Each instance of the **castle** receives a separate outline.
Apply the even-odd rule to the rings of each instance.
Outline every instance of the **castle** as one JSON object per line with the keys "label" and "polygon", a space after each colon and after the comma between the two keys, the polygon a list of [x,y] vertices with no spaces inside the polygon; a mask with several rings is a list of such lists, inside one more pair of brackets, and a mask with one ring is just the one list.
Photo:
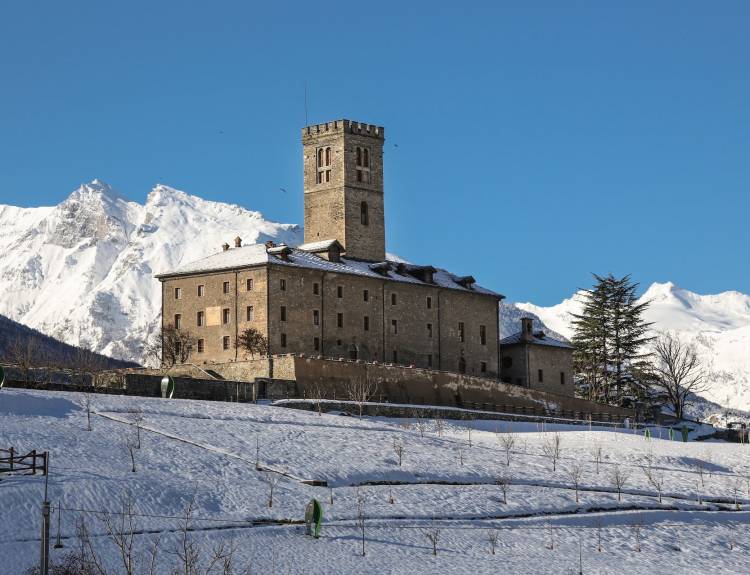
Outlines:
{"label": "castle", "polygon": [[[302,128],[304,167],[304,244],[296,247],[270,243],[243,246],[240,237],[217,253],[156,276],[162,283],[162,323],[189,331],[198,339],[189,361],[198,364],[247,360],[246,353],[235,344],[244,330],[251,327],[266,336],[269,355],[292,355],[384,363],[466,374],[496,380],[500,378],[499,303],[503,296],[477,284],[473,276],[458,276],[436,267],[389,260],[386,255],[383,174],[383,149],[385,135],[383,127],[346,120],[339,120]],[[531,381],[521,381],[516,373],[512,378],[530,387]],[[572,384],[564,392],[572,395]]]}

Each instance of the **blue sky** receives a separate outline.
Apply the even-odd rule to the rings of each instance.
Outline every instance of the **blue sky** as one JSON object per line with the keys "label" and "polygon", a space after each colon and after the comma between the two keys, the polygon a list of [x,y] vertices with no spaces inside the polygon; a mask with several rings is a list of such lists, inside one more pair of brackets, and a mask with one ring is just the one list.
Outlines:
{"label": "blue sky", "polygon": [[304,126],[303,84],[308,84],[310,123],[347,117],[386,126],[385,177],[388,250],[404,257],[471,275],[514,300],[553,304],[590,282],[589,272],[631,274],[643,284],[668,280],[703,294],[733,289],[750,293],[750,33],[750,3],[744,1],[576,2],[278,2],[5,2],[0,8],[0,203],[30,206],[57,204],[82,182],[98,177],[140,202],[157,181],[209,199],[239,203],[279,222],[302,222],[300,127]]}

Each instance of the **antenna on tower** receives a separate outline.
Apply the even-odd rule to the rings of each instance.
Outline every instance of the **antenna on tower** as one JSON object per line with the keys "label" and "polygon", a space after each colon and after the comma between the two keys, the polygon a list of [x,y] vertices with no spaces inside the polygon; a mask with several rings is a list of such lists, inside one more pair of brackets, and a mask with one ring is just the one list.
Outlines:
{"label": "antenna on tower", "polygon": [[309,125],[308,124],[308,112],[307,91],[307,82],[305,79],[304,86],[304,99],[305,121],[305,126]]}

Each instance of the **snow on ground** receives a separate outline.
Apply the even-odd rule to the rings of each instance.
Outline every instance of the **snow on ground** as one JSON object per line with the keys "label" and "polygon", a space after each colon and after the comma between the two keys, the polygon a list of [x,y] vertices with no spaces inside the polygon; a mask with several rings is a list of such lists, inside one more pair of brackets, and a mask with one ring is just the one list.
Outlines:
{"label": "snow on ground", "polygon": [[[160,533],[160,572],[168,572],[176,559],[170,552],[180,536],[181,516],[194,497],[191,538],[205,548],[232,540],[237,547],[237,566],[250,566],[253,573],[579,573],[579,544],[584,573],[746,573],[750,560],[750,512],[734,510],[750,505],[750,449],[747,445],[646,439],[627,430],[615,431],[558,424],[541,432],[537,423],[398,421],[313,413],[271,406],[93,395],[92,432],[87,432],[83,395],[4,389],[0,394],[0,448],[50,450],[49,493],[53,506],[62,505],[61,530],[65,548],[53,551],[53,559],[75,546],[75,518],[84,516],[97,544],[114,565],[115,553],[105,534],[101,511],[116,512],[127,493],[135,503],[138,547],[144,548]],[[17,574],[35,562],[39,546],[39,508],[45,486],[42,476],[2,476],[0,492],[0,573]],[[313,496],[323,502],[325,520],[320,540],[305,537],[302,525],[284,523],[303,519],[305,505]],[[137,472],[132,473],[124,438],[134,433],[132,412],[137,409],[144,415],[140,449],[135,450]],[[361,558],[356,520],[357,496],[365,496],[367,556]],[[559,435],[562,453],[554,471],[544,449]],[[612,476],[616,468],[627,475],[620,501],[614,488]],[[508,468],[500,440],[508,432],[515,437]],[[267,506],[268,474],[279,478],[272,509]],[[437,556],[433,556],[426,530],[441,528]],[[578,464],[582,467],[578,503],[570,472]],[[491,555],[488,534],[498,530],[497,554]],[[399,467],[393,440],[404,444],[403,464]],[[500,476],[508,480],[507,504],[497,481]],[[310,479],[327,481],[332,488],[301,483]],[[593,454],[599,446],[602,453],[598,474]],[[661,503],[653,483],[663,482]],[[256,448],[261,468],[283,473],[256,471]],[[56,533],[57,514],[53,512],[53,537]]]}

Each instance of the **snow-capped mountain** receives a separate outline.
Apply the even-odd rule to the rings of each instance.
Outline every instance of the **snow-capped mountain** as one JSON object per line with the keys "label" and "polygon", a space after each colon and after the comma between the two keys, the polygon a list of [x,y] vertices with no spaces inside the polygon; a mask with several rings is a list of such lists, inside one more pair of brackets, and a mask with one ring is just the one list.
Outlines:
{"label": "snow-capped mountain", "polygon": [[80,187],[56,207],[23,208],[0,206],[0,314],[68,343],[85,347],[116,358],[141,361],[144,334],[149,335],[158,327],[161,301],[160,283],[154,278],[154,274],[218,251],[222,243],[229,242],[238,235],[246,242],[262,242],[270,239],[291,244],[301,243],[301,229],[295,225],[269,222],[259,213],[234,205],[207,201],[163,185],[157,185],[149,194],[144,205],[124,199],[107,184],[95,180]]}
{"label": "snow-capped mountain", "polygon": [[[650,305],[645,314],[646,321],[653,322],[653,330],[674,332],[693,343],[708,373],[710,388],[704,395],[706,399],[727,407],[743,410],[750,410],[750,296],[736,291],[731,291],[713,295],[699,295],[669,283],[653,283],[641,297],[640,301],[649,301]],[[537,317],[549,328],[569,338],[573,335],[572,315],[581,311],[581,297],[577,294],[557,305],[549,307],[542,307],[527,303],[517,303],[516,307]]]}

